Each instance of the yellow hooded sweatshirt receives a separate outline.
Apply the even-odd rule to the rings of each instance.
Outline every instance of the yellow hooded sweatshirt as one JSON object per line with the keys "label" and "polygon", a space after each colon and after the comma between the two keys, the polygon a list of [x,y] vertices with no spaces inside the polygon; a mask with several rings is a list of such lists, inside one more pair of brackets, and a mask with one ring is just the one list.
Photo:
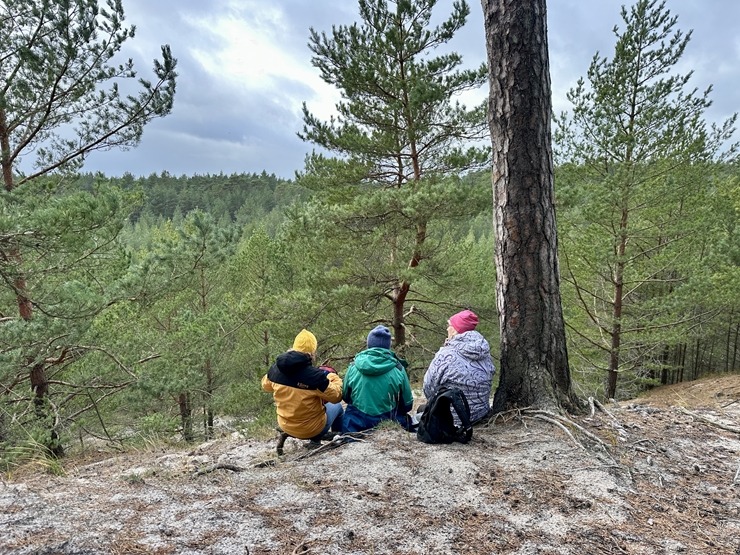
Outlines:
{"label": "yellow hooded sweatshirt", "polygon": [[326,425],[326,414],[323,402],[340,403],[342,396],[342,379],[335,373],[328,373],[312,365],[312,355],[295,350],[291,350],[279,356],[261,382],[263,390],[272,393],[276,406],[278,423],[282,430],[296,438],[307,439],[317,436]]}

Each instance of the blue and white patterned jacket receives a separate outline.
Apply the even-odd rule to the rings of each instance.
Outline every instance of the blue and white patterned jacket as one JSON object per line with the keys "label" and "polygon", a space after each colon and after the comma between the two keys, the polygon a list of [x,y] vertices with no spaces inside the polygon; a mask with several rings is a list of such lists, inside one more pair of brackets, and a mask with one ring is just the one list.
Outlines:
{"label": "blue and white patterned jacket", "polygon": [[489,343],[479,332],[474,330],[458,334],[447,340],[434,357],[424,377],[423,390],[425,397],[429,400],[441,385],[455,386],[461,389],[469,403],[471,414],[471,421],[475,422],[486,416],[490,409],[490,397],[493,377],[495,373],[494,363],[491,357]]}

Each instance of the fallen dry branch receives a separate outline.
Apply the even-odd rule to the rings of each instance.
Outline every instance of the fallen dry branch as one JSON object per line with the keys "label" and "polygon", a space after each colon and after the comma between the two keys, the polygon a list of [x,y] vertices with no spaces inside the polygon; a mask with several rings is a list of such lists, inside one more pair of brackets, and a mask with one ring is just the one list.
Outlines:
{"label": "fallen dry branch", "polygon": [[276,465],[277,461],[276,459],[267,459],[254,464],[254,468],[264,468],[274,466]]}
{"label": "fallen dry branch", "polygon": [[296,555],[309,553],[311,549],[310,549],[308,545],[308,541],[305,541],[301,543],[293,550],[292,555]]}
{"label": "fallen dry branch", "polygon": [[219,469],[227,470],[235,472],[241,472],[247,470],[246,468],[238,466],[233,464],[227,463],[217,463],[199,470],[194,473],[194,476],[199,476],[204,475]]}
{"label": "fallen dry branch", "polygon": [[717,427],[726,431],[740,434],[740,427],[731,426],[718,421],[708,417],[688,410],[682,407],[677,407],[681,412],[690,416],[696,419]]}
{"label": "fallen dry branch", "polygon": [[355,441],[360,442],[364,442],[366,437],[370,435],[371,431],[366,432],[346,433],[335,437],[330,441],[321,445],[321,446],[310,450],[297,456],[289,458],[282,456],[277,459],[269,459],[260,461],[254,464],[254,468],[263,468],[276,465],[278,461],[287,462],[293,462],[302,460],[330,450],[345,444]]}
{"label": "fallen dry branch", "polygon": [[340,435],[328,442],[318,447],[296,457],[290,460],[296,461],[305,459],[333,449],[340,446],[350,443],[354,441],[363,442],[368,434],[363,432],[356,433],[349,433]]}
{"label": "fallen dry branch", "polygon": [[593,418],[596,408],[611,418],[614,423],[621,427],[621,423],[619,421],[603,404],[593,397],[589,397],[588,401],[591,408],[591,415]]}

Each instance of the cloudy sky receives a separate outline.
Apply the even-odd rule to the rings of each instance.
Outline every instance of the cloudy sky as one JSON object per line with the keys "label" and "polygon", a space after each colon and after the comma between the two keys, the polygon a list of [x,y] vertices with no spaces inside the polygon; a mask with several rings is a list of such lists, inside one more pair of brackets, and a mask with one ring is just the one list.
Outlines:
{"label": "cloudy sky", "polygon": [[[292,179],[312,147],[295,136],[302,129],[301,106],[304,100],[313,113],[328,118],[338,97],[337,91],[324,84],[311,64],[308,44],[309,28],[329,32],[332,25],[352,24],[357,18],[357,3],[351,0],[123,0],[127,23],[137,26],[136,36],[127,43],[125,55],[133,58],[142,78],[150,76],[153,57],[158,57],[161,44],[169,44],[178,62],[178,87],[173,114],[149,124],[137,149],[92,154],[84,169],[117,176],[127,171],[137,176],[167,171],[175,175],[266,172]],[[678,28],[694,33],[681,63],[681,71],[695,70],[691,85],[701,91],[713,84],[713,105],[706,117],[719,122],[740,109],[740,3],[736,0],[666,0],[669,11],[678,17]],[[619,13],[624,0],[548,0],[548,27],[554,111],[560,112],[569,108],[564,94],[585,73],[595,52],[611,58],[615,39],[612,30],[615,25],[624,26]],[[476,66],[485,60],[485,39],[481,4],[470,0],[471,16],[450,46],[462,54],[466,65]],[[438,22],[450,14],[452,0],[439,0],[434,15]]]}

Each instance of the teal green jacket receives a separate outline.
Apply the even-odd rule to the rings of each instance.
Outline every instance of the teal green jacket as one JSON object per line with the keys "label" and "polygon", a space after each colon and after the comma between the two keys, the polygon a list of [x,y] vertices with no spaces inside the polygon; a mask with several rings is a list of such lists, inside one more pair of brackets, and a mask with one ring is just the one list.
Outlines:
{"label": "teal green jacket", "polygon": [[[362,420],[366,420],[365,425],[376,423],[379,419],[403,417],[412,409],[413,397],[408,377],[405,368],[405,362],[400,359],[390,350],[376,347],[364,350],[357,354],[353,362],[349,367],[343,380],[343,399],[347,404],[350,413],[354,413]],[[362,426],[365,430],[372,426]]]}

